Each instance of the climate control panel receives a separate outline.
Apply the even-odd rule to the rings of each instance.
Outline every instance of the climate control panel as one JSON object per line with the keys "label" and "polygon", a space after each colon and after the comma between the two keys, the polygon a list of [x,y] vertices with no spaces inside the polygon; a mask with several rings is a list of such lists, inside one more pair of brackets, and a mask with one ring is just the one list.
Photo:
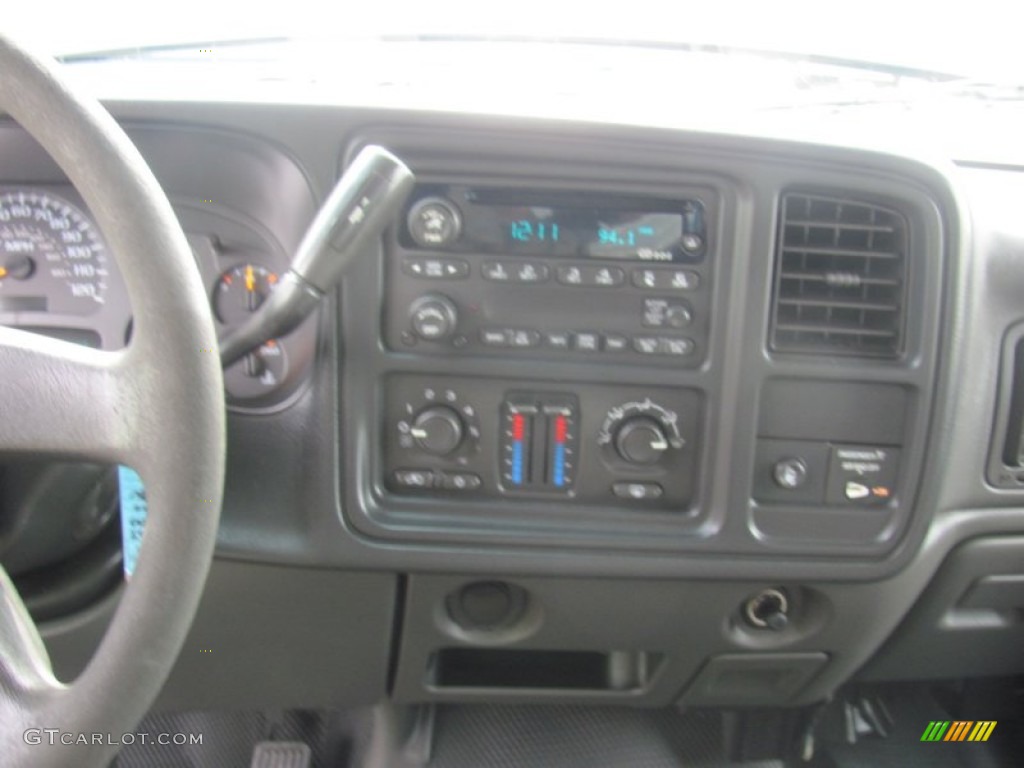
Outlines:
{"label": "climate control panel", "polygon": [[697,467],[700,455],[703,398],[700,392],[691,389],[518,381],[397,374],[385,379],[384,438],[381,448],[382,488],[391,493],[519,500],[544,500],[554,505],[580,503],[685,510],[695,504]]}
{"label": "climate control panel", "polygon": [[513,492],[533,490],[566,494],[572,493],[577,473],[578,435],[578,404],[574,395],[527,392],[514,392],[509,394],[503,404],[499,433],[501,464],[500,480],[502,489]]}

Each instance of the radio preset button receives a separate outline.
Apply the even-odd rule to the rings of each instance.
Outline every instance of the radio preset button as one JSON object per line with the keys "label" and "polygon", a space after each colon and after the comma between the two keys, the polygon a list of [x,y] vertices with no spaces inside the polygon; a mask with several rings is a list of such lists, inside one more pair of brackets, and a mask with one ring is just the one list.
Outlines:
{"label": "radio preset button", "polygon": [[622,268],[587,265],[585,266],[562,266],[557,269],[557,276],[558,282],[564,285],[576,287],[617,287],[623,284],[625,280],[625,274]]}
{"label": "radio preset button", "polygon": [[590,352],[597,352],[600,348],[600,335],[592,332],[582,332],[573,334],[573,349],[577,351]]}
{"label": "radio preset button", "polygon": [[583,269],[579,267],[559,267],[557,271],[557,278],[559,282],[565,285],[578,286],[584,286]]}
{"label": "radio preset button", "polygon": [[686,338],[680,338],[662,337],[659,341],[659,353],[664,355],[675,356],[686,356],[691,355],[695,347],[693,340]]}
{"label": "radio preset button", "polygon": [[485,262],[481,268],[482,277],[487,280],[499,282],[508,282],[512,280],[512,267],[502,262]]}
{"label": "radio preset button", "polygon": [[642,289],[664,291],[693,291],[700,287],[700,275],[693,270],[659,267],[635,268],[632,273],[632,281],[634,286]]}
{"label": "radio preset button", "polygon": [[604,351],[613,353],[626,351],[629,345],[629,341],[627,337],[619,334],[607,334],[604,339]]}
{"label": "radio preset button", "polygon": [[540,334],[532,330],[512,329],[507,332],[510,347],[525,348],[538,346],[540,342]]}
{"label": "radio preset button", "polygon": [[532,262],[526,262],[517,265],[513,273],[513,281],[521,283],[539,283],[547,281],[549,277],[549,268],[545,265]]}
{"label": "radio preset button", "polygon": [[506,347],[510,344],[508,332],[504,329],[481,329],[480,334],[481,341],[485,346],[496,347]]}
{"label": "radio preset button", "polygon": [[444,264],[445,273],[446,277],[454,279],[460,279],[468,277],[470,273],[470,268],[467,262],[460,260],[446,260]]}
{"label": "radio preset button", "polygon": [[659,353],[660,345],[660,341],[658,337],[644,336],[640,336],[633,339],[633,346],[634,350],[642,354],[653,355]]}
{"label": "radio preset button", "polygon": [[597,268],[592,268],[592,284],[597,286],[606,287],[616,287],[622,285],[625,280],[625,275],[622,269],[615,267],[599,267]]}
{"label": "radio preset button", "polygon": [[554,331],[545,333],[545,341],[547,346],[552,348],[565,350],[569,348],[570,344],[570,333],[561,331]]}

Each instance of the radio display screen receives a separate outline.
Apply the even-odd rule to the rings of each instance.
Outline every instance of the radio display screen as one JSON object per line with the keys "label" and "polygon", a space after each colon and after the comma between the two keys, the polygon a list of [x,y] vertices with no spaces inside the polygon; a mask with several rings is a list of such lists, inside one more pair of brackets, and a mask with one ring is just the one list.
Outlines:
{"label": "radio display screen", "polygon": [[674,249],[678,248],[684,233],[683,215],[674,213],[646,212],[576,208],[522,207],[503,206],[491,208],[493,218],[485,237],[492,242],[501,240],[503,248],[510,253],[524,253],[541,256],[581,256],[603,258],[626,259],[646,257],[651,260],[672,261]]}
{"label": "radio display screen", "polygon": [[447,187],[441,192],[460,214],[459,236],[440,250],[522,256],[635,260],[655,262],[695,262],[701,260],[705,252],[704,206],[696,199],[670,202],[638,198],[611,198],[582,193],[530,192],[501,189],[473,189],[465,187]]}

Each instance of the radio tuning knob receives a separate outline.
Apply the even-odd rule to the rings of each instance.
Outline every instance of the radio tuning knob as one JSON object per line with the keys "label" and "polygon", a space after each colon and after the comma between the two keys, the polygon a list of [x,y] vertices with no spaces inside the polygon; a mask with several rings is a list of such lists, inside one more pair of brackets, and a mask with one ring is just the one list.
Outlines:
{"label": "radio tuning knob", "polygon": [[671,446],[663,425],[653,418],[646,416],[633,416],[623,422],[615,434],[615,449],[619,456],[628,463],[639,465],[651,465],[657,463]]}
{"label": "radio tuning knob", "polygon": [[415,418],[409,431],[419,448],[429,454],[436,456],[445,456],[456,450],[462,442],[464,435],[463,423],[457,412],[450,407],[439,405],[425,408]]}
{"label": "radio tuning knob", "polygon": [[437,295],[428,295],[421,297],[414,301],[410,309],[410,322],[413,330],[417,337],[426,341],[441,341],[449,337],[455,330],[458,320],[458,311],[453,302],[445,296]]}

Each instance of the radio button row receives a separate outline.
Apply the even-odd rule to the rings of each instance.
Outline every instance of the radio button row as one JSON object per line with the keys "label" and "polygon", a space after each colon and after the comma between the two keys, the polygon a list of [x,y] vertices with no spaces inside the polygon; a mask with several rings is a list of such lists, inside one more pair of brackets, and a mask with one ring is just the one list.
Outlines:
{"label": "radio button row", "polygon": [[[602,335],[595,332],[578,332],[574,334],[564,334],[571,337],[571,348],[576,351],[591,353],[601,351],[609,353],[627,352],[629,348],[629,338],[620,334],[608,334]],[[549,337],[556,334],[548,334]],[[568,348],[564,346],[560,348]]]}
{"label": "radio button row", "polygon": [[481,341],[485,346],[498,347],[529,348],[539,346],[541,338],[539,332],[533,330],[517,329],[481,329],[480,334]]}
{"label": "radio button row", "polygon": [[668,268],[637,268],[632,271],[632,282],[635,287],[645,289],[663,291],[694,291],[700,286],[700,275],[692,270]]}
{"label": "radio button row", "polygon": [[578,287],[619,287],[625,282],[625,273],[621,268],[615,267],[587,266],[562,266],[557,268],[557,276],[558,282],[564,285]]}
{"label": "radio button row", "polygon": [[424,279],[464,279],[470,275],[470,267],[467,262],[457,259],[429,259],[419,258],[417,259],[405,259],[402,264],[402,271],[413,277]]}
{"label": "radio button row", "polygon": [[661,355],[681,357],[688,356],[694,352],[695,344],[691,339],[683,338],[648,336],[639,336],[633,338],[633,347],[635,351],[647,355]]}
{"label": "radio button row", "polygon": [[516,262],[512,263],[491,261],[483,264],[481,268],[481,272],[484,279],[497,282],[521,283],[528,284],[541,283],[547,281],[550,275],[550,270],[547,265],[534,262]]}
{"label": "radio button row", "polygon": [[[542,334],[534,330],[499,328],[489,328],[480,330],[480,341],[485,346],[495,348],[516,348],[521,349],[537,347],[542,343],[549,349],[587,353],[616,353],[627,352],[630,348],[630,338],[620,334],[601,334],[597,332],[585,331],[580,332],[550,331]],[[642,354],[682,357],[692,354],[695,348],[694,342],[688,338],[657,336],[637,336],[632,339],[632,349]]]}

